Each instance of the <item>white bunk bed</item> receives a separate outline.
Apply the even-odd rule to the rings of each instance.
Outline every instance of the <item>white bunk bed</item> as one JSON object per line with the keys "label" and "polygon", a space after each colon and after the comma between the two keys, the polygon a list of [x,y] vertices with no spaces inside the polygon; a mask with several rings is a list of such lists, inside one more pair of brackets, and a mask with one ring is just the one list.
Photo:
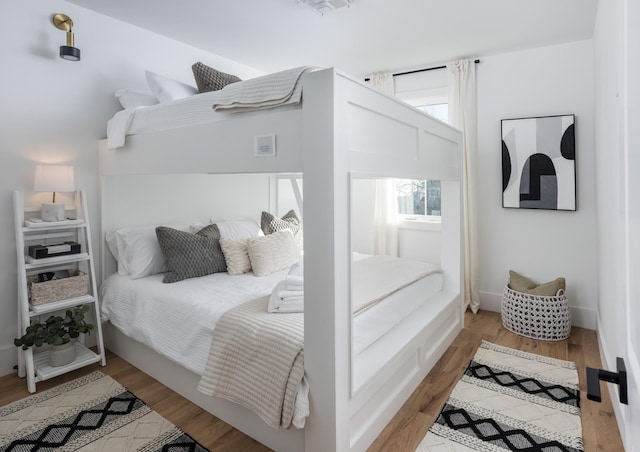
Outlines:
{"label": "white bunk bed", "polygon": [[[107,348],[213,414],[276,451],[361,451],[371,444],[441,356],[463,326],[461,235],[461,132],[331,68],[303,75],[303,103],[298,107],[232,115],[221,121],[128,136],[124,149],[108,150],[106,140],[100,141],[99,166],[102,182],[102,233],[137,224],[185,221],[184,205],[172,210],[171,200],[150,199],[151,193],[141,184],[135,193],[130,190],[136,177],[156,177],[210,173],[224,174],[283,173],[302,173],[304,180],[304,256],[305,282],[304,369],[310,389],[311,414],[304,429],[272,429],[251,411],[225,400],[203,396],[196,389],[200,376],[106,325]],[[351,264],[350,180],[360,177],[396,177],[416,179],[438,179],[442,181],[442,208],[441,247],[442,289],[384,336],[352,360]],[[277,156],[267,158],[254,157],[254,137],[269,134],[276,134]],[[106,247],[102,247],[104,276],[114,271],[115,265]],[[270,204],[266,199],[246,199],[247,209]]]}

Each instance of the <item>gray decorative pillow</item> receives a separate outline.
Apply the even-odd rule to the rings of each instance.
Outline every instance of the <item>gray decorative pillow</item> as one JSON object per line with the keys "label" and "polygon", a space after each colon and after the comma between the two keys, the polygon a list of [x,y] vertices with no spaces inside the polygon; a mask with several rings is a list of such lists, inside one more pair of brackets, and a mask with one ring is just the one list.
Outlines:
{"label": "gray decorative pillow", "polygon": [[195,234],[163,226],[156,227],[156,235],[166,263],[167,270],[163,279],[163,283],[172,283],[186,279],[208,275],[214,273],[226,271],[225,259],[219,243],[220,235],[217,225],[211,224],[200,230]]}
{"label": "gray decorative pillow", "polygon": [[284,230],[289,230],[293,235],[300,249],[302,249],[303,244],[302,229],[302,224],[292,209],[281,218],[279,218],[269,212],[263,211],[261,217],[261,228],[264,234],[267,235]]}
{"label": "gray decorative pillow", "polygon": [[241,81],[241,79],[234,75],[218,71],[215,69],[205,65],[200,62],[198,62],[192,65],[192,69],[197,86],[200,93],[220,90],[229,84]]}
{"label": "gray decorative pillow", "polygon": [[275,232],[287,229],[295,236],[301,230],[301,224],[294,211],[295,210],[290,210],[281,218],[279,218],[269,212],[263,211],[261,215],[261,228],[266,236]]}

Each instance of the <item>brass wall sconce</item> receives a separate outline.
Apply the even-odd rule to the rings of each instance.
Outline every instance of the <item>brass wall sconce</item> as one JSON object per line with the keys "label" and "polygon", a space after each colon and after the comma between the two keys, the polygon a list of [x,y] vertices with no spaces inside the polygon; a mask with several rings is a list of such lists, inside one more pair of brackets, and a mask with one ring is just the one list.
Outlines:
{"label": "brass wall sconce", "polygon": [[66,32],[66,45],[60,46],[60,58],[71,61],[78,61],[82,58],[80,56],[81,54],[80,49],[74,47],[74,33],[72,32],[73,22],[70,17],[64,14],[59,13],[52,16],[52,21],[55,27]]}

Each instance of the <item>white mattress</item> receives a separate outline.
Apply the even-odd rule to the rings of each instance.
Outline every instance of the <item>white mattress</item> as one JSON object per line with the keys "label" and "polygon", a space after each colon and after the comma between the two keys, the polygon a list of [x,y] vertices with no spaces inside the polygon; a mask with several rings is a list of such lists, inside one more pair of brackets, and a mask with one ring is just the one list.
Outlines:
{"label": "white mattress", "polygon": [[352,356],[357,356],[364,350],[383,336],[388,331],[408,316],[432,296],[441,290],[443,280],[441,271],[424,277],[388,296],[382,301],[359,313],[353,320],[353,337]]}
{"label": "white mattress", "polygon": [[[162,283],[162,274],[136,279],[116,274],[109,276],[102,285],[101,314],[126,335],[142,343],[199,375],[203,373],[215,324],[225,311],[246,301],[256,298],[269,295],[278,282],[286,277],[288,269],[265,277],[255,277],[252,273],[230,276],[225,272],[169,284]],[[358,314],[353,321],[353,342],[352,355],[356,356],[386,333],[441,289],[442,273],[435,273],[425,277],[387,297],[382,301]]]}

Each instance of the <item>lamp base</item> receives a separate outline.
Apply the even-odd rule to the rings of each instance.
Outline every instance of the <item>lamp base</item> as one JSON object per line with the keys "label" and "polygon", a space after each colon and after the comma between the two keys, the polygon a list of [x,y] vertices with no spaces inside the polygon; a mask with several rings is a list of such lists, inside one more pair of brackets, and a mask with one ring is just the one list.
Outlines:
{"label": "lamp base", "polygon": [[46,222],[61,221],[65,220],[65,204],[46,203],[42,203],[42,220]]}

